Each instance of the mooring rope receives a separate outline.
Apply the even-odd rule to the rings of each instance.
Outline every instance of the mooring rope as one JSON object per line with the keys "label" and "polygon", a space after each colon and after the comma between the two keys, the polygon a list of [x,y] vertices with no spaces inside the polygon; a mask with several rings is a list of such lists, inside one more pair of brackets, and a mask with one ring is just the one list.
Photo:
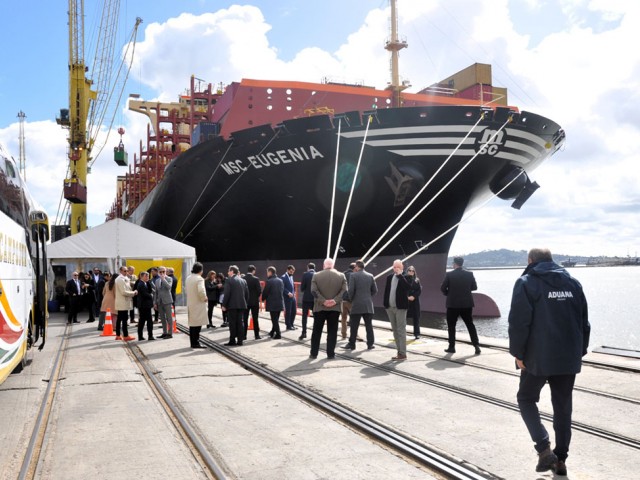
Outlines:
{"label": "mooring rope", "polygon": [[[201,218],[194,226],[184,237],[186,239],[204,220],[218,204],[235,185],[246,172],[248,170],[243,170],[236,178],[234,181],[225,191],[211,207]],[[258,154],[259,156],[266,149],[279,134],[280,130],[276,130],[274,135],[264,147],[260,151]]]}
{"label": "mooring rope", "polygon": [[[523,170],[496,193],[491,196],[484,202],[473,210],[473,211],[463,218],[457,223],[429,242],[419,248],[411,254],[403,258],[401,261],[404,262],[408,260],[427,248],[434,243],[464,222],[465,222],[507,188],[525,172]],[[393,269],[393,266],[392,266],[381,272],[374,277],[376,279]]]}
{"label": "mooring rope", "polygon": [[207,189],[217,171],[229,152],[233,144],[233,141],[230,141],[227,149],[224,154],[221,158],[218,164],[210,176],[206,184],[195,201],[187,215],[185,217],[181,225],[178,230],[174,236],[174,240],[175,240],[187,221],[194,210],[196,206]]}
{"label": "mooring rope", "polygon": [[408,210],[430,184],[442,169],[446,166],[449,161],[455,154],[483,119],[484,117],[484,112],[482,112],[478,120],[441,165],[415,196],[378,239],[372,245],[361,259],[364,262],[371,252],[382,240],[385,236],[393,227]]}
{"label": "mooring rope", "polygon": [[341,131],[341,117],[338,120],[338,129],[337,142],[335,163],[332,196],[329,224],[329,230],[327,246],[327,251],[326,258],[328,258],[330,254],[331,243],[332,235],[333,221],[335,201],[337,178],[338,166],[340,145]]}
{"label": "mooring rope", "polygon": [[[471,163],[479,155],[481,150],[478,150],[466,164],[442,187],[419,211],[397,232],[370,258],[365,262],[365,266],[378,256],[383,250],[409,226],[413,223],[418,216],[451,184]],[[490,144],[494,141],[497,136],[506,126],[512,120],[512,116],[510,116],[505,122],[491,137],[488,142]]]}
{"label": "mooring rope", "polygon": [[372,120],[372,116],[370,114],[367,123],[359,157],[353,179],[345,212],[343,216],[343,220],[340,231],[335,250],[335,253],[333,257],[334,262],[337,258],[341,240],[349,211],[355,185],[357,180],[357,176],[359,171],[368,134],[369,126]]}

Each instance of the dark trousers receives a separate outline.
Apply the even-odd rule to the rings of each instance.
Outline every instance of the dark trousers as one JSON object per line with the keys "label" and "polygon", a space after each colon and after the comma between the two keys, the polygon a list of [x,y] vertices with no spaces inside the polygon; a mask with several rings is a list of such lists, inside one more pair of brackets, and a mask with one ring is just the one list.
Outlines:
{"label": "dark trousers", "polygon": [[212,325],[212,317],[214,308],[217,303],[217,301],[215,300],[208,300],[208,324],[211,325]]}
{"label": "dark trousers", "polygon": [[151,307],[147,308],[138,308],[139,315],[138,330],[138,338],[141,339],[143,338],[144,327],[146,322],[147,329],[148,339],[153,339],[153,325],[151,311]]}
{"label": "dark trousers", "polygon": [[79,308],[79,298],[81,297],[75,296],[70,296],[69,299],[68,323],[77,322],[77,316]]}
{"label": "dark trousers", "polygon": [[334,358],[335,354],[335,348],[337,341],[337,335],[340,318],[340,312],[336,311],[316,311],[314,314],[314,320],[311,341],[311,348],[310,355],[317,356],[319,349],[323,328],[326,320],[327,326],[327,344],[326,349],[328,358]]}
{"label": "dark trousers", "polygon": [[243,314],[243,309],[230,309],[226,311],[229,324],[229,329],[230,335],[229,339],[230,343],[236,343],[241,344],[243,340],[244,331],[242,322]]}
{"label": "dark trousers", "polygon": [[351,313],[350,318],[350,331],[349,344],[355,346],[360,320],[362,318],[364,319],[365,329],[366,329],[367,345],[368,347],[372,347],[375,341],[374,332],[373,328],[372,323],[373,314],[366,313],[364,314]]}
{"label": "dark trousers", "polygon": [[190,326],[189,329],[190,345],[192,348],[200,346],[199,339],[202,326]]}
{"label": "dark trousers", "polygon": [[128,312],[129,314],[130,323],[135,321],[135,309],[136,308],[132,309]]}
{"label": "dark trousers", "polygon": [[285,296],[284,300],[285,306],[285,324],[287,328],[293,328],[296,315],[297,311],[297,303],[295,297],[291,297]]}
{"label": "dark trousers", "polygon": [[302,306],[302,334],[306,334],[307,328],[307,321],[309,312],[313,310],[314,302],[307,302],[303,301]]}
{"label": "dark trousers", "polygon": [[116,328],[116,335],[119,336],[121,335],[121,329],[122,331],[122,336],[126,337],[129,336],[128,331],[128,327],[127,323],[129,311],[125,310],[119,310],[117,315]]}
{"label": "dark trousers", "polygon": [[280,311],[271,311],[270,314],[272,324],[272,328],[270,332],[270,335],[274,334],[280,336],[281,334],[280,327],[279,323]]}
{"label": "dark trousers", "polygon": [[414,337],[420,336],[420,319],[421,313],[414,301],[409,301],[409,307],[407,311],[407,318],[411,317],[413,322],[413,331]]}
{"label": "dark trousers", "polygon": [[243,323],[244,339],[246,339],[248,330],[249,322],[249,315],[250,313],[253,320],[253,329],[255,337],[258,338],[260,329],[259,326],[259,321],[258,317],[259,307],[257,304],[256,306],[252,306],[247,309],[243,311]]}
{"label": "dark trousers", "polygon": [[462,318],[468,330],[472,344],[475,346],[479,346],[479,341],[476,329],[473,321],[472,312],[472,308],[447,308],[447,312],[446,317],[448,329],[448,335],[449,347],[455,348],[456,328],[458,317]]}
{"label": "dark trousers", "polygon": [[550,388],[553,411],[553,426],[555,434],[556,447],[553,451],[560,461],[565,461],[568,455],[571,433],[572,401],[572,393],[575,381],[575,374],[568,375],[538,376],[533,375],[524,370],[521,373],[519,389],[517,395],[517,399],[521,415],[538,452],[545,450],[550,444],[548,433],[541,421],[537,403],[540,397],[540,391],[548,380]]}
{"label": "dark trousers", "polygon": [[89,315],[88,321],[95,321],[95,304],[96,304],[94,295],[90,293],[85,296],[85,305],[88,311]]}

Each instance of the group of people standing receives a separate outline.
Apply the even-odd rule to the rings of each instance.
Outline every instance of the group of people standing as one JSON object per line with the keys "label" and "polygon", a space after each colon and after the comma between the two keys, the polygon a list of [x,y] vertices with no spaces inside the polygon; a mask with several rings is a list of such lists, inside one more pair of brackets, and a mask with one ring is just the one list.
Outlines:
{"label": "group of people standing", "polygon": [[[173,324],[173,315],[172,310],[175,305],[177,282],[173,269],[164,267],[153,267],[147,271],[142,271],[139,278],[135,274],[135,268],[131,266],[121,266],[117,273],[101,272],[99,268],[94,268],[92,273],[73,272],[72,278],[67,281],[65,288],[68,298],[68,323],[78,323],[77,316],[84,306],[89,312],[88,322],[94,322],[97,315],[99,319],[98,330],[103,330],[107,312],[112,312],[116,319],[116,340],[136,340],[128,333],[128,324],[136,324],[135,313],[136,307],[139,315],[138,328],[138,340],[144,340],[144,330],[146,325],[149,340],[155,340],[153,333],[153,324],[161,319],[163,332],[160,338],[172,338]],[[153,320],[152,311],[156,312]]]}

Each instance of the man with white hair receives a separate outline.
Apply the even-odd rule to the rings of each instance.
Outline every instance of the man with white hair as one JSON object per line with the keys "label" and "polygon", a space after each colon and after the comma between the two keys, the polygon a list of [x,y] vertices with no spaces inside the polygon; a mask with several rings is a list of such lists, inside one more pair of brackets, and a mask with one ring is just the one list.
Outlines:
{"label": "man with white hair", "polygon": [[391,360],[400,361],[406,360],[406,319],[409,302],[408,298],[409,294],[410,284],[403,272],[404,268],[402,261],[398,259],[393,261],[393,272],[387,276],[386,281],[383,303],[389,319],[395,340],[397,351],[397,355]]}
{"label": "man with white hair", "polygon": [[335,359],[335,348],[337,341],[337,335],[343,295],[347,288],[347,283],[344,274],[335,269],[333,259],[328,258],[323,261],[323,270],[314,274],[312,279],[311,290],[314,299],[314,321],[311,340],[310,358],[317,358],[324,325],[327,321],[327,359]]}

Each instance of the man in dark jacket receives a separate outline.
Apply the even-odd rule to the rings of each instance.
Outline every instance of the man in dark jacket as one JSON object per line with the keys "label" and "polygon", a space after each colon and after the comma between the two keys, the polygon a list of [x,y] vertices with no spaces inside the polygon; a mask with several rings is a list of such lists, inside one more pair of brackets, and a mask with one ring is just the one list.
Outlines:
{"label": "man in dark jacket", "polygon": [[410,287],[410,284],[403,273],[404,267],[401,260],[395,260],[393,263],[393,272],[387,276],[383,301],[383,305],[386,310],[392,328],[397,350],[397,355],[391,358],[398,361],[406,360],[406,317],[409,304],[408,296]]}
{"label": "man in dark jacket", "polygon": [[138,279],[136,289],[138,291],[137,300],[137,306],[139,315],[138,328],[138,341],[144,340],[144,328],[146,322],[148,336],[148,340],[155,340],[153,333],[153,326],[151,312],[154,302],[153,292],[151,284],[149,281],[149,273],[145,271],[142,271]]}
{"label": "man in dark jacket", "polygon": [[354,270],[350,276],[348,284],[348,292],[351,303],[350,335],[349,341],[344,348],[352,350],[356,348],[357,331],[359,327],[360,319],[364,317],[368,349],[373,349],[375,340],[372,321],[374,310],[373,297],[378,291],[373,275],[365,271],[365,265],[360,259],[354,263]]}
{"label": "man in dark jacket", "polygon": [[445,352],[450,353],[455,353],[456,324],[459,316],[461,317],[465,324],[469,333],[471,341],[475,348],[475,355],[480,354],[479,341],[476,329],[473,322],[472,311],[474,303],[472,292],[478,289],[473,273],[462,268],[464,261],[463,257],[456,256],[453,260],[453,270],[446,273],[444,280],[441,286],[442,293],[447,296],[446,303],[447,310],[446,317],[448,329],[448,341],[449,345]]}
{"label": "man in dark jacket", "polygon": [[306,338],[307,322],[309,311],[313,311],[314,299],[311,289],[311,284],[313,276],[315,273],[315,263],[308,263],[307,270],[303,275],[301,280],[300,289],[302,296],[302,332],[298,340],[302,340]]}
{"label": "man in dark jacket", "polygon": [[279,318],[281,313],[284,309],[284,287],[282,279],[277,276],[277,272],[275,267],[269,266],[267,270],[267,280],[262,295],[263,300],[265,303],[265,310],[270,313],[272,327],[269,333],[269,336],[275,339],[281,339],[281,333],[279,323]]}
{"label": "man in dark jacket", "polygon": [[[576,374],[581,371],[582,358],[587,352],[590,333],[587,303],[580,283],[572,277],[564,268],[553,262],[549,249],[534,248],[528,254],[528,265],[523,274],[515,283],[509,317],[509,348],[521,373],[519,389],[517,399],[522,417],[533,441],[539,457],[536,471],[554,470],[558,475],[567,475],[565,462],[568,455],[571,433],[572,393]],[[555,433],[556,447],[551,452],[549,436],[541,422],[537,404],[541,390],[548,380],[554,413],[553,424]]]}
{"label": "man in dark jacket", "polygon": [[250,265],[247,270],[247,272],[243,277],[247,285],[249,295],[247,305],[247,309],[243,313],[243,318],[244,338],[246,341],[249,323],[249,313],[253,321],[253,325],[254,335],[256,340],[260,339],[259,316],[258,317],[260,297],[262,290],[259,278],[255,276],[256,269],[254,265]]}
{"label": "man in dark jacket", "polygon": [[297,303],[295,293],[295,284],[293,275],[295,271],[295,267],[292,265],[288,265],[286,271],[281,278],[283,282],[284,290],[285,314],[285,320],[286,330],[296,330],[294,323],[297,311]]}
{"label": "man in dark jacket", "polygon": [[249,294],[246,281],[238,275],[240,271],[236,265],[229,266],[228,275],[224,285],[222,309],[228,313],[230,337],[229,342],[224,345],[229,346],[237,345],[241,346],[243,342],[244,331],[242,323],[243,313],[247,308],[247,304],[249,299]]}

